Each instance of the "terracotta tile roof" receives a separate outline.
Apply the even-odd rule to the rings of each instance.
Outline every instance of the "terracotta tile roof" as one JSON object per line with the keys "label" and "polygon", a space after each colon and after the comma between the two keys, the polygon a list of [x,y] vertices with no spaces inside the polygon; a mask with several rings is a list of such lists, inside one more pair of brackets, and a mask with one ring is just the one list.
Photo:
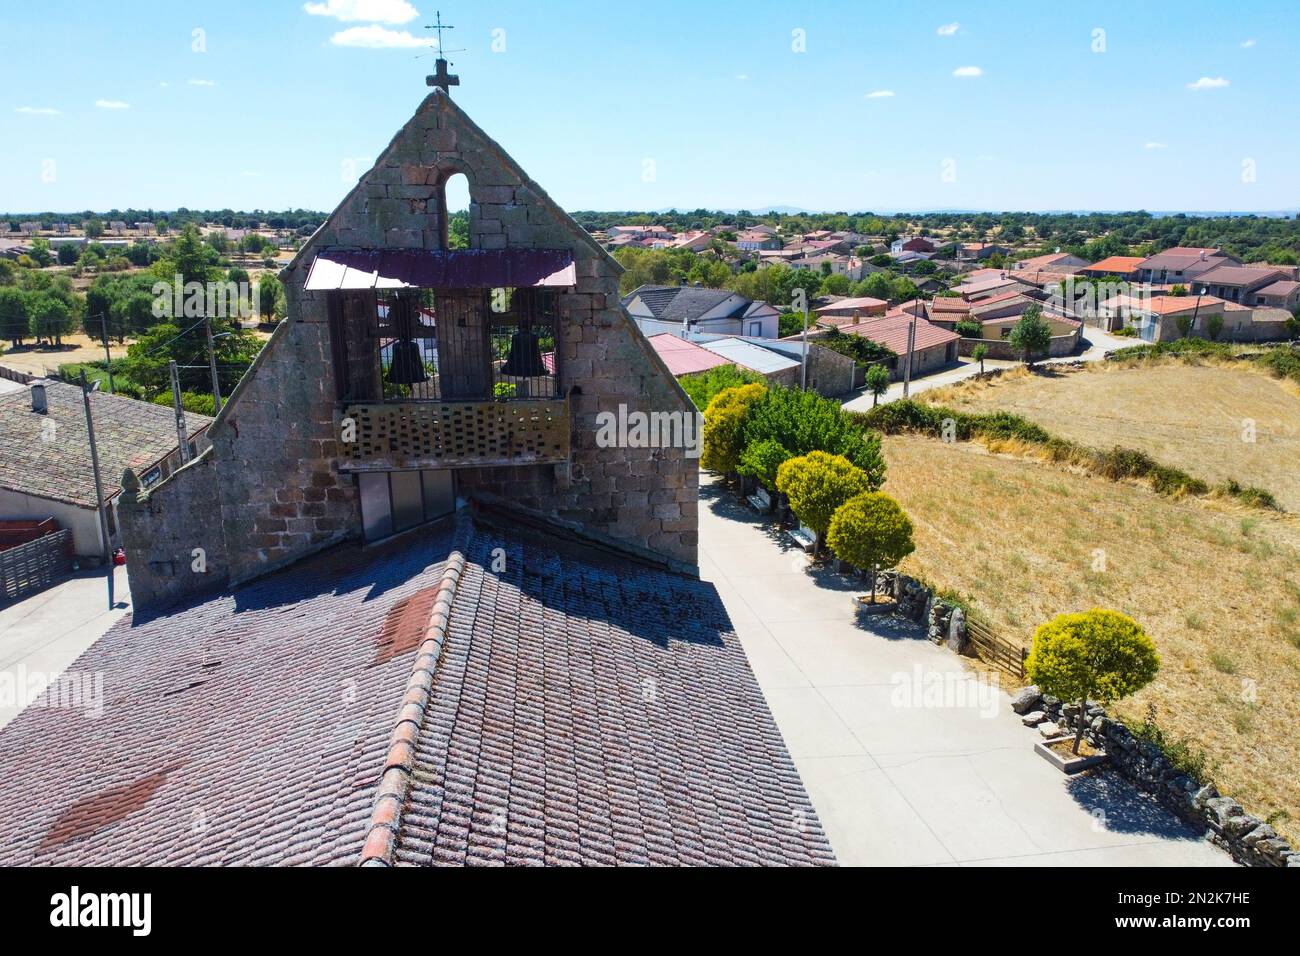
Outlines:
{"label": "terracotta tile roof", "polygon": [[674,376],[704,371],[722,365],[732,364],[729,360],[712,352],[701,346],[670,333],[661,333],[647,337],[649,342]]}
{"label": "terracotta tile roof", "polygon": [[843,327],[839,330],[846,334],[858,334],[888,348],[896,354],[906,354],[909,325],[914,320],[916,324],[914,346],[916,350],[943,345],[961,338],[957,333],[937,326],[927,320],[900,313],[866,320],[856,325]]}
{"label": "terracotta tile roof", "polygon": [[1081,271],[1107,274],[1126,275],[1134,271],[1144,259],[1138,256],[1110,256],[1084,267]]}
{"label": "terracotta tile roof", "polygon": [[[46,386],[48,413],[33,412],[30,389],[26,388],[0,394],[0,487],[39,497],[94,508],[96,499],[81,387],[47,379]],[[106,496],[115,493],[124,468],[151,467],[177,447],[177,433],[172,408],[97,391],[90,397],[97,445]],[[186,422],[191,438],[212,422],[207,416],[186,413]]]}
{"label": "terracotta tile roof", "polygon": [[1283,297],[1291,295],[1300,288],[1300,282],[1283,279],[1274,282],[1263,288],[1256,290],[1255,294],[1260,295],[1276,296]]}
{"label": "terracotta tile roof", "polygon": [[[149,620],[122,621],[68,669],[73,673],[103,673],[103,723],[51,707],[31,706],[0,733],[8,771],[0,785],[0,864],[261,864],[456,863],[830,864],[834,858],[724,609],[711,585],[565,545],[475,527],[465,520],[365,550],[349,544],[241,588]],[[505,549],[505,571],[491,571],[496,548]]]}
{"label": "terracotta tile roof", "polygon": [[871,297],[849,297],[840,299],[820,307],[815,310],[818,314],[851,312],[856,310],[863,311],[870,309],[880,309],[888,306],[886,301]]}
{"label": "terracotta tile roof", "polygon": [[950,296],[937,296],[929,302],[931,311],[935,313],[966,313],[970,311],[972,304],[962,298]]}
{"label": "terracotta tile roof", "polygon": [[1273,270],[1262,268],[1244,266],[1222,265],[1198,275],[1195,281],[1201,283],[1223,285],[1237,285],[1246,286],[1256,283],[1265,283],[1286,277],[1282,270]]}

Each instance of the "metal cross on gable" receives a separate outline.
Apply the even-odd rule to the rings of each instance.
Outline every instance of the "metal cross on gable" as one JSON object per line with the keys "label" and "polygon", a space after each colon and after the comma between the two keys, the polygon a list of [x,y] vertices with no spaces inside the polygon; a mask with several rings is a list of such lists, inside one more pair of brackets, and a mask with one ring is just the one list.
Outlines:
{"label": "metal cross on gable", "polygon": [[444,30],[454,29],[454,26],[442,24],[441,20],[440,11],[436,11],[436,19],[434,25],[426,25],[426,29],[436,30],[438,35],[438,56],[435,64],[436,68],[435,73],[426,77],[426,84],[431,87],[438,87],[449,93],[450,86],[457,86],[460,82],[458,76],[448,73],[448,61],[443,57],[444,47],[442,34]]}

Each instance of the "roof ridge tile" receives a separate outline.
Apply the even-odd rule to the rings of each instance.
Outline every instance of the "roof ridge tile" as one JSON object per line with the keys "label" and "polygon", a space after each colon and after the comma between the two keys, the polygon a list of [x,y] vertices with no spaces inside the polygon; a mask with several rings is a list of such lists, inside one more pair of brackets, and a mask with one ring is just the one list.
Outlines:
{"label": "roof ridge tile", "polygon": [[474,534],[468,523],[460,535],[461,539],[447,557],[436,591],[424,637],[418,649],[391,735],[383,772],[378,783],[371,816],[359,863],[363,866],[392,866],[404,807],[409,790],[420,728],[431,696],[434,679],[445,641],[451,613],[459,582],[466,566],[466,554]]}

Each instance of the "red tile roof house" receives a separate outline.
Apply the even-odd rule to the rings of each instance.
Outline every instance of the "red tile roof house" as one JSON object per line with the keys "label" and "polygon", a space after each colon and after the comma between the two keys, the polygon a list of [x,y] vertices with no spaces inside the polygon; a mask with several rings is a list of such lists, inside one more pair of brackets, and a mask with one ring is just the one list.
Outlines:
{"label": "red tile roof house", "polygon": [[1141,281],[1173,285],[1178,284],[1188,285],[1195,278],[1221,265],[1241,265],[1240,260],[1217,249],[1200,247],[1173,247],[1141,261],[1135,268],[1136,276]]}
{"label": "red tile roof house", "polygon": [[[839,333],[862,336],[893,351],[898,358],[890,364],[890,369],[894,380],[901,380],[904,376],[910,326],[915,322],[915,334],[912,353],[912,377],[930,374],[957,362],[960,338],[956,333],[934,324],[924,318],[901,312],[896,312],[881,316],[865,318],[858,323],[838,326]],[[821,329],[815,334],[810,332],[809,337],[812,342],[827,334],[827,330]]]}
{"label": "red tile roof house", "polygon": [[[693,406],[617,302],[618,266],[439,89],[429,95],[372,169],[284,271],[289,312],[210,427],[211,449],[140,496],[127,474],[121,512],[135,609],[64,672],[102,675],[102,724],[41,697],[0,732],[0,864],[830,864],[834,858],[716,591],[688,572],[695,561],[697,463],[684,448],[598,441],[597,411],[693,412]],[[444,182],[453,171],[469,177],[471,250],[447,251]],[[537,351],[553,339],[558,362],[551,377]],[[485,347],[503,325],[502,352]]]}

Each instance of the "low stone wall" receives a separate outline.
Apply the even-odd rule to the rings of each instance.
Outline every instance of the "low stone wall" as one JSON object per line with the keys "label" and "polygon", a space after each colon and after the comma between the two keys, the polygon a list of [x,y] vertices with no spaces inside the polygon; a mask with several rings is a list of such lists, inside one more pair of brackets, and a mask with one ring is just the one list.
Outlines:
{"label": "low stone wall", "polygon": [[[1110,756],[1109,766],[1186,822],[1206,829],[1206,838],[1244,865],[1300,868],[1300,852],[1279,836],[1271,825],[1246,812],[1236,800],[1220,795],[1213,784],[1203,785],[1176,769],[1158,746],[1135,736],[1122,722],[1108,716],[1102,705],[1091,704],[1081,716],[1079,705],[1043,695],[1031,684],[1012,695],[1012,707],[1027,727],[1038,727],[1043,737],[1077,733],[1080,721],[1085,722],[1085,740]],[[928,640],[959,653],[971,652],[962,609],[935,597],[933,591],[916,579],[894,572],[881,573],[884,589],[898,600],[898,614],[925,626]]]}
{"label": "low stone wall", "polygon": [[[959,355],[969,357],[977,345],[984,345],[988,350],[987,359],[1020,360],[1024,355],[1007,340],[962,337],[959,341]],[[1080,334],[1072,332],[1064,335],[1052,336],[1047,354],[1036,355],[1036,361],[1045,357],[1060,357],[1072,354],[1079,344]]]}

